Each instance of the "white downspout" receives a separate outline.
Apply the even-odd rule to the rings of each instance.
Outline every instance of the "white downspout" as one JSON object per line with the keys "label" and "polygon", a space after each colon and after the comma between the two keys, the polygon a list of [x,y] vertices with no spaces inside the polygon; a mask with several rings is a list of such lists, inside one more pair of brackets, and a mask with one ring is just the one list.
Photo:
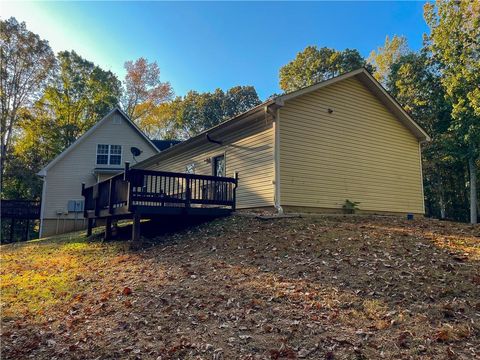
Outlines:
{"label": "white downspout", "polygon": [[273,118],[274,134],[274,206],[277,211],[277,215],[283,215],[284,211],[281,205],[280,190],[280,127],[280,107],[283,106],[283,102],[275,102],[275,110],[268,107],[266,108],[266,112],[270,114]]}
{"label": "white downspout", "polygon": [[44,212],[46,197],[46,190],[47,182],[46,178],[47,174],[45,172],[45,174],[42,178],[43,182],[42,189],[41,206],[40,213],[40,221],[39,238],[42,238],[43,236],[43,226],[44,216]]}

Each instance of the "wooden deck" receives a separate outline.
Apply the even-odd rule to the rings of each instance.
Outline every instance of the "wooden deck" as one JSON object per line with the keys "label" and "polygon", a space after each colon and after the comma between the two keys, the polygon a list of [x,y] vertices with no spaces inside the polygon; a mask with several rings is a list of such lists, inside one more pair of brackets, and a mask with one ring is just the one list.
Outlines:
{"label": "wooden deck", "polygon": [[85,198],[84,211],[84,217],[88,219],[88,227],[87,236],[91,235],[91,231],[94,219],[105,219],[106,228],[105,235],[106,240],[111,237],[111,226],[112,220],[126,218],[133,218],[132,240],[138,240],[140,232],[140,219],[157,217],[162,215],[217,216],[226,215],[235,210],[236,196],[236,190],[238,183],[238,175],[234,178],[136,169],[132,169],[126,164],[124,172],[106,180],[89,187],[82,186],[82,194]]}

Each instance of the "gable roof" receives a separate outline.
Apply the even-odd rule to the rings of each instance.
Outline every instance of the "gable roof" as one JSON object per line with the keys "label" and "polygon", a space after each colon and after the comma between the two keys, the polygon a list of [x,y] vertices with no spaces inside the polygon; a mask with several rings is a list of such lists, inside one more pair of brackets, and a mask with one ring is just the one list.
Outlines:
{"label": "gable roof", "polygon": [[129,117],[126,113],[122,111],[119,107],[115,107],[99,121],[94,125],[67,148],[63,152],[58,155],[41,170],[36,174],[43,177],[46,176],[47,171],[55,165],[59,161],[69,154],[69,153],[86,139],[92,134],[94,133],[97,128],[107,121],[107,120],[113,113],[118,112],[137,133],[156,151],[158,152],[159,150],[155,145],[138,127]]}
{"label": "gable roof", "polygon": [[280,107],[284,106],[285,101],[291,100],[295,98],[341,81],[355,77],[360,81],[397,117],[417,138],[421,142],[430,141],[430,137],[427,133],[401,106],[383,87],[365,68],[360,68],[350,72],[325,80],[313,85],[288,93],[284,94],[268,100],[232,118],[222,122],[178,144],[172,146],[151,157],[140,162],[134,165],[134,167],[147,166],[156,162],[160,159],[187,148],[196,143],[207,135],[236,125],[240,125],[243,121],[248,119],[260,112],[266,111],[268,107]]}

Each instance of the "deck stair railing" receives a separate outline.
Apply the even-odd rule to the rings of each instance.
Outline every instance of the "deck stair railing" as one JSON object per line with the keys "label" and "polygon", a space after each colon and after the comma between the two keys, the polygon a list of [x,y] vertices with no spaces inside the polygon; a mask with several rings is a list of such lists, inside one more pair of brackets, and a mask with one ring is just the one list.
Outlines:
{"label": "deck stair railing", "polygon": [[41,202],[33,200],[6,200],[2,199],[0,201],[1,217],[4,219],[8,218],[23,219],[40,219],[40,214]]}

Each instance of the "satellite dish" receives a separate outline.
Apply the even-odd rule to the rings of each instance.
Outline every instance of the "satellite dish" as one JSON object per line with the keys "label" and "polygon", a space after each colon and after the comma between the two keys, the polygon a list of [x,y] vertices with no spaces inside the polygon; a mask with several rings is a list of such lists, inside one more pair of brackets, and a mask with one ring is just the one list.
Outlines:
{"label": "satellite dish", "polygon": [[131,149],[130,150],[133,156],[136,157],[140,155],[141,155],[142,152],[143,151],[136,147],[131,147]]}

